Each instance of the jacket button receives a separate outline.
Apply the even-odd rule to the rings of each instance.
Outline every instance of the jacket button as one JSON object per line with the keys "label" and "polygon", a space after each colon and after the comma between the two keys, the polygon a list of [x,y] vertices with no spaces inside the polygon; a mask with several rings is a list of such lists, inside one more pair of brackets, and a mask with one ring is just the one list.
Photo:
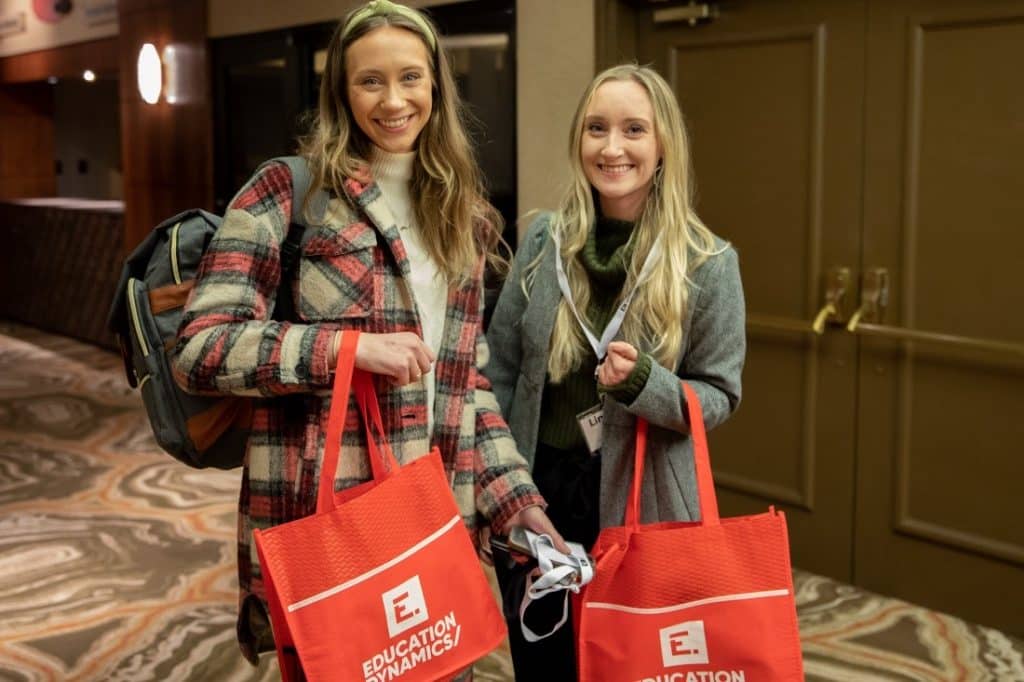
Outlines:
{"label": "jacket button", "polygon": [[305,364],[299,363],[301,364],[296,365],[294,369],[295,375],[300,378],[304,379],[308,377],[308,369]]}

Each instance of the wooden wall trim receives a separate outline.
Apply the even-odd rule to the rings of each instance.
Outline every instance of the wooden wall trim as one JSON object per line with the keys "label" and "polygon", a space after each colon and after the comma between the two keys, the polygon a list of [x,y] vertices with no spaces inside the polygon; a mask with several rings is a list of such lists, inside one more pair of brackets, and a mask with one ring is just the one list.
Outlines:
{"label": "wooden wall trim", "polygon": [[0,199],[53,196],[56,192],[56,177],[54,168],[55,144],[53,117],[53,103],[52,88],[44,82],[0,85]]}
{"label": "wooden wall trim", "polygon": [[22,83],[45,80],[51,76],[62,78],[80,77],[86,68],[98,73],[117,73],[119,68],[118,55],[118,40],[116,36],[97,40],[0,58],[0,84]]}
{"label": "wooden wall trim", "polygon": [[[131,249],[143,239],[153,227],[175,213],[194,207],[213,209],[213,126],[211,100],[210,58],[207,42],[207,0],[123,0],[119,3],[121,96],[121,129],[125,211],[125,249]],[[180,101],[170,105],[164,98],[155,104],[145,104],[138,92],[135,77],[137,58],[141,45],[152,42],[160,53],[170,44],[187,57],[178,79],[186,89]]]}

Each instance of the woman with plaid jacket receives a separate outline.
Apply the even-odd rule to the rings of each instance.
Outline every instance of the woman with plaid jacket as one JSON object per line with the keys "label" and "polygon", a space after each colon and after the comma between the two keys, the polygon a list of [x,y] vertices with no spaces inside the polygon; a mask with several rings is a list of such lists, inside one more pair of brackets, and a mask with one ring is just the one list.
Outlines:
{"label": "woman with plaid jacket", "polygon": [[[374,373],[387,437],[401,463],[439,447],[464,522],[474,536],[481,516],[498,533],[517,523],[558,537],[544,513],[542,500],[499,412],[489,384],[479,370],[488,360],[488,346],[482,332],[482,275],[502,232],[500,215],[485,201],[479,173],[460,119],[460,103],[449,65],[433,25],[418,11],[383,0],[375,0],[347,15],[331,39],[321,87],[318,120],[301,148],[311,172],[310,197],[327,194],[326,207],[305,202],[309,225],[292,281],[295,322],[269,320],[281,275],[280,260],[294,198],[290,172],[285,164],[266,164],[235,197],[209,246],[183,318],[175,354],[176,380],[191,392],[258,396],[243,471],[239,510],[238,563],[241,596],[238,632],[244,654],[254,663],[258,652],[273,648],[252,532],[311,514],[316,506],[318,464],[323,452],[333,370],[341,335],[347,330],[360,330],[355,367]],[[362,431],[357,427],[342,435],[349,452],[338,467],[336,490],[370,480]]]}

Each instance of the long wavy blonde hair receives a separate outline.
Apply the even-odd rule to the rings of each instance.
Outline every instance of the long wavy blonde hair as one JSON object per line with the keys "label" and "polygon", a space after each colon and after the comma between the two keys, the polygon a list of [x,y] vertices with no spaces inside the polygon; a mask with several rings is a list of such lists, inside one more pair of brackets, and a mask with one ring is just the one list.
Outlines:
{"label": "long wavy blonde hair", "polygon": [[[592,296],[589,279],[577,255],[583,248],[597,217],[592,187],[585,174],[580,153],[585,116],[596,89],[610,80],[631,80],[642,86],[650,98],[654,114],[654,131],[663,155],[630,239],[634,247],[620,299],[631,290],[656,239],[661,236],[660,253],[648,278],[640,284],[621,329],[625,340],[648,353],[663,366],[674,369],[680,358],[683,340],[682,328],[689,300],[689,273],[716,252],[714,236],[691,207],[693,187],[687,133],[676,98],[667,82],[652,68],[630,64],[611,67],[596,76],[583,94],[572,122],[569,147],[571,181],[549,226],[560,235],[562,259],[575,303],[580,312],[587,310]],[[558,306],[548,362],[550,380],[557,383],[579,367],[584,357],[592,351],[564,297]],[[529,265],[524,287],[528,287],[543,255]],[[603,330],[594,330],[597,337]]]}
{"label": "long wavy blonde hair", "polygon": [[321,187],[342,197],[344,180],[365,174],[374,145],[357,124],[351,113],[347,95],[346,51],[351,44],[371,31],[384,26],[394,26],[413,32],[423,41],[430,59],[433,105],[429,119],[419,137],[410,189],[416,218],[423,235],[422,242],[438,267],[450,282],[464,281],[475,274],[481,255],[501,270],[506,261],[496,250],[503,228],[502,218],[487,200],[482,178],[465,129],[467,116],[457,90],[448,58],[440,42],[436,28],[426,15],[422,15],[433,40],[414,21],[397,13],[374,14],[348,27],[358,8],[339,23],[328,46],[325,69],[322,77],[318,113],[310,133],[301,142],[301,154],[309,160],[312,178],[310,196]]}

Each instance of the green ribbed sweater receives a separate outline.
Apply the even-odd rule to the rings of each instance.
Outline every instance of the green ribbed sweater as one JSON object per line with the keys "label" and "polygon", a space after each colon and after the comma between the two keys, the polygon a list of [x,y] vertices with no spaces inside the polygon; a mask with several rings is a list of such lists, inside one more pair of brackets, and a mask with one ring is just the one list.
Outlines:
{"label": "green ribbed sweater", "polygon": [[[632,253],[632,246],[628,243],[635,223],[599,217],[578,257],[588,275],[592,290],[591,302],[584,315],[596,337],[600,338],[617,306],[626,277],[626,266]],[[579,368],[568,375],[558,385],[548,381],[544,388],[537,443],[564,450],[587,448],[577,421],[577,414],[599,403],[598,385],[594,377],[597,359],[587,343],[587,351]],[[645,353],[640,353],[634,370],[626,380],[616,386],[604,388],[604,392],[619,402],[627,405],[633,402],[645,385],[650,372],[651,357]]]}

